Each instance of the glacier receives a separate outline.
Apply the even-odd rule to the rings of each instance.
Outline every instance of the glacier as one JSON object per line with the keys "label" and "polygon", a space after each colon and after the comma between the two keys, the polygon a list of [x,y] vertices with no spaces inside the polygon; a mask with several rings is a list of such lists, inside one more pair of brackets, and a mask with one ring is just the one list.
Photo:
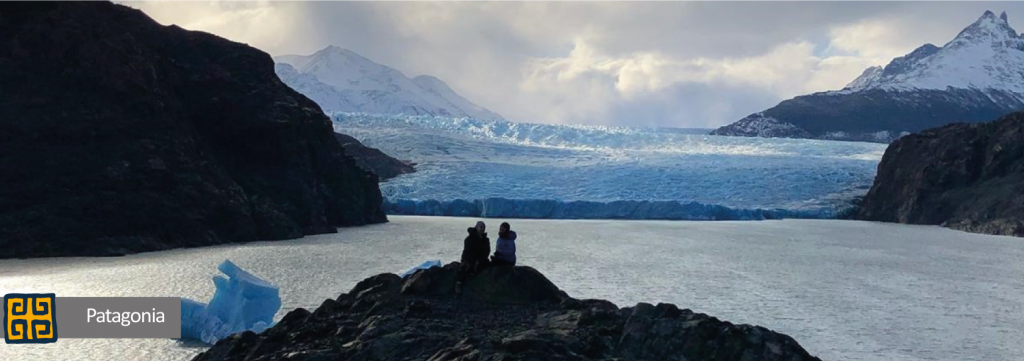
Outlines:
{"label": "glacier", "polygon": [[248,330],[259,333],[273,325],[273,319],[282,304],[277,287],[268,282],[245,271],[229,260],[224,260],[217,269],[229,277],[215,276],[213,280],[217,290],[208,305],[188,298],[181,298],[181,338],[201,341],[211,345],[230,335]]}
{"label": "glacier", "polygon": [[753,220],[787,218],[833,218],[852,206],[853,199],[868,192],[885,144],[800,139],[744,138],[705,135],[708,130],[516,123],[507,121],[429,116],[380,115],[360,113],[331,113],[335,131],[347,134],[394,157],[418,163],[418,172],[397,177],[380,184],[386,210],[389,214],[519,218],[602,219]]}

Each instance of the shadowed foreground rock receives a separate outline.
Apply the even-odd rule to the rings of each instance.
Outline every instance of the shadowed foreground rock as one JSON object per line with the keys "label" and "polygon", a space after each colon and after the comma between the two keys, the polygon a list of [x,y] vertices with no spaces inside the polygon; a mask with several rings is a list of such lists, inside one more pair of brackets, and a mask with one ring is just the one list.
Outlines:
{"label": "shadowed foreground rock", "polygon": [[350,292],[326,301],[313,313],[299,308],[289,313],[274,327],[259,335],[249,332],[233,335],[196,357],[195,361],[237,360],[489,360],[819,360],[809,354],[791,337],[757,326],[736,325],[668,304],[653,305],[644,303],[621,309],[605,300],[578,300],[569,297],[537,271],[528,267],[492,267],[466,283],[461,297],[454,295],[457,262],[444,267],[421,271],[404,280],[393,274],[381,274],[358,283]]}
{"label": "shadowed foreground rock", "polygon": [[1003,235],[1024,236],[1024,112],[1015,112],[992,122],[977,124],[954,124],[902,137],[888,147],[878,167],[878,173],[871,189],[865,197],[857,218],[867,220],[919,224],[945,225],[951,228],[972,232]]}
{"label": "shadowed foreground rock", "polygon": [[359,168],[334,137],[331,124],[317,104],[286,86],[275,76],[273,59],[262,51],[209,34],[156,23],[140,11],[108,2],[0,2],[0,257],[100,256],[247,241],[289,239],[311,234],[335,232],[336,227],[386,222],[376,177]]}

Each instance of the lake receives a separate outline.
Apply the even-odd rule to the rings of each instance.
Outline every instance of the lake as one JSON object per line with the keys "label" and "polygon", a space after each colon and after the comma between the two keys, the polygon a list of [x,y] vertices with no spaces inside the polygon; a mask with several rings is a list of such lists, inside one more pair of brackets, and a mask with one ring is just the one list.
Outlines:
{"label": "lake", "polygon": [[[811,353],[827,360],[1024,360],[1024,258],[1024,239],[970,234],[937,227],[831,220],[731,221],[610,221],[508,220],[518,232],[519,263],[535,267],[573,297],[608,299],[623,307],[641,302],[668,302],[737,323],[758,324],[792,336]],[[392,216],[389,224],[343,229],[338,233],[295,240],[177,250],[111,258],[73,258],[0,261],[0,292],[54,292],[59,296],[180,296],[206,301],[212,296],[217,264],[226,259],[280,286],[284,306],[279,318],[294,307],[313,308],[347,290],[366,277],[385,272],[400,272],[427,259],[458,260],[466,230],[476,219]],[[164,339],[125,340],[63,339],[53,345],[0,345],[0,360],[187,360],[205,348]],[[487,220],[493,234],[500,220]]]}

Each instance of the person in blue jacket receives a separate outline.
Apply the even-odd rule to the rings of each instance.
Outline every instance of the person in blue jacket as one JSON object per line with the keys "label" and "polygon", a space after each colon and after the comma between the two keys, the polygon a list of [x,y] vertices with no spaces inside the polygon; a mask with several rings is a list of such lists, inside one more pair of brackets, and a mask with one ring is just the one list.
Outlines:
{"label": "person in blue jacket", "polygon": [[514,266],[516,263],[516,246],[515,242],[517,238],[516,232],[511,230],[509,223],[504,222],[500,225],[494,254],[491,257],[491,265],[499,266],[501,265]]}

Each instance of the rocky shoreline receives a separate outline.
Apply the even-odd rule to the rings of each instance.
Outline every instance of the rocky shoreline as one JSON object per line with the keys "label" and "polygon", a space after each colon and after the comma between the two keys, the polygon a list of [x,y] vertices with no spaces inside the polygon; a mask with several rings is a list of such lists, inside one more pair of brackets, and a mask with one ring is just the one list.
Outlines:
{"label": "rocky shoreline", "polygon": [[669,304],[643,304],[622,308],[603,300],[579,300],[568,296],[539,272],[529,267],[491,267],[469,280],[460,295],[453,292],[459,263],[419,271],[405,279],[393,274],[381,274],[361,281],[349,292],[325,301],[315,310],[296,309],[290,312],[275,326],[261,334],[244,332],[220,341],[209,350],[195,357],[194,361],[261,360],[461,360],[817,360],[790,337],[759,326],[737,325]]}
{"label": "rocky shoreline", "polygon": [[918,224],[941,225],[960,230],[979,233],[1024,237],[1024,112],[1016,112],[1004,116],[995,121],[977,124],[954,124],[902,137],[888,147],[879,165],[874,184],[864,199],[856,218],[864,220]]}

